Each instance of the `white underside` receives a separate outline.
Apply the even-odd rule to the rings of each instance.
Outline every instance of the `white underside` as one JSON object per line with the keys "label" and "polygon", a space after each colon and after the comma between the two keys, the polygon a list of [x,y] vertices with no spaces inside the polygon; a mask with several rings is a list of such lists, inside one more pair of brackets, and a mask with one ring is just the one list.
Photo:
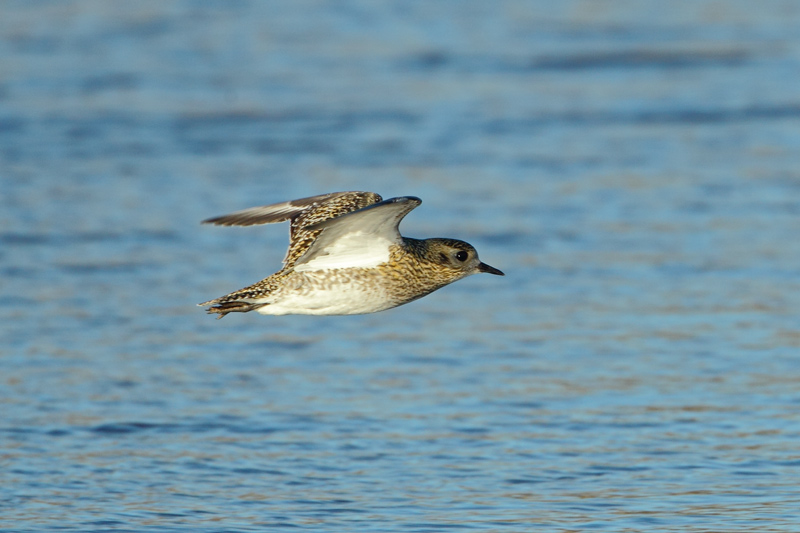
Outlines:
{"label": "white underside", "polygon": [[363,293],[351,294],[338,291],[321,291],[311,295],[289,295],[276,302],[264,306],[257,309],[258,313],[265,315],[306,314],[311,315],[340,315],[363,314],[377,312],[393,307],[385,298],[376,298]]}
{"label": "white underside", "polygon": [[[396,306],[381,287],[370,284],[365,285],[354,281],[344,283],[334,283],[329,289],[319,288],[305,292],[301,287],[281,291],[264,300],[253,300],[254,303],[266,303],[266,305],[257,309],[258,313],[265,315],[307,314],[312,315],[343,315],[372,313]],[[308,272],[305,277],[310,285],[320,285],[314,282],[314,272]]]}

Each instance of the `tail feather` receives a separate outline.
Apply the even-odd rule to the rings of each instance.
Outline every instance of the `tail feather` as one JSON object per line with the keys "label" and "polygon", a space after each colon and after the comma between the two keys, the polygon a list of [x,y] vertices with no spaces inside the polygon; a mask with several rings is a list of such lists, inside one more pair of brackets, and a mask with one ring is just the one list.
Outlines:
{"label": "tail feather", "polygon": [[258,309],[270,304],[274,299],[271,295],[274,290],[279,286],[283,278],[288,275],[288,271],[282,270],[252,285],[217,298],[198,304],[200,306],[207,307],[206,311],[210,314],[218,314],[218,319],[231,312],[247,312]]}
{"label": "tail feather", "polygon": [[[210,307],[205,311],[209,314],[218,313],[217,319],[220,319],[229,313],[234,312],[248,312],[262,307],[269,304],[263,303],[254,303],[240,300],[238,301],[221,302]],[[198,304],[201,305],[207,305],[205,304]]]}

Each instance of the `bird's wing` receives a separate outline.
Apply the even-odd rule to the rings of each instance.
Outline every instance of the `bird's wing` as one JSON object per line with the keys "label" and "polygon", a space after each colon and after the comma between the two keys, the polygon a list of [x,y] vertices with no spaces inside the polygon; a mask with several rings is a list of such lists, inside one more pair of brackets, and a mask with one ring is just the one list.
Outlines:
{"label": "bird's wing", "polygon": [[366,194],[357,192],[336,192],[267,205],[249,208],[229,214],[208,219],[202,222],[225,226],[247,226],[282,222],[296,217],[306,211],[345,195]]}
{"label": "bird's wing", "polygon": [[376,193],[359,191],[349,191],[325,194],[279,203],[251,208],[202,221],[206,223],[228,226],[246,226],[282,222],[291,219],[290,244],[283,262],[286,267],[290,267],[309,249],[322,229],[313,230],[309,227],[380,202],[382,197]]}
{"label": "bird's wing", "polygon": [[420,204],[421,200],[415,197],[399,197],[386,200],[306,227],[310,231],[321,231],[307,250],[294,264],[294,269],[299,272],[354,267],[373,267],[388,261],[391,245],[403,243],[398,228],[399,223],[409,212]]}

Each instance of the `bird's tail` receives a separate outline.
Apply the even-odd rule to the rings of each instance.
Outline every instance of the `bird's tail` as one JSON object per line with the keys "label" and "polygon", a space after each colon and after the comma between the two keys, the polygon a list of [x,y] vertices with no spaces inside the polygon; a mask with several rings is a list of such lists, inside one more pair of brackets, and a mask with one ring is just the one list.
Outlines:
{"label": "bird's tail", "polygon": [[[218,313],[217,319],[220,319],[229,313],[234,312],[248,312],[254,310],[269,304],[263,303],[255,303],[238,300],[218,303],[205,310],[209,314]],[[207,305],[213,302],[213,301],[197,304],[201,306]]]}

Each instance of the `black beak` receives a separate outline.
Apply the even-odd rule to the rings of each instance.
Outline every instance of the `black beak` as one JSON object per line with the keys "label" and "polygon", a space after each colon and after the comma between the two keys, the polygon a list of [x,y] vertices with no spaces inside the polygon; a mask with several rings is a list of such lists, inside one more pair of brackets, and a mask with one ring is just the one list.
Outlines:
{"label": "black beak", "polygon": [[496,275],[504,276],[504,273],[498,269],[481,262],[478,266],[478,269],[480,272],[493,274]]}

